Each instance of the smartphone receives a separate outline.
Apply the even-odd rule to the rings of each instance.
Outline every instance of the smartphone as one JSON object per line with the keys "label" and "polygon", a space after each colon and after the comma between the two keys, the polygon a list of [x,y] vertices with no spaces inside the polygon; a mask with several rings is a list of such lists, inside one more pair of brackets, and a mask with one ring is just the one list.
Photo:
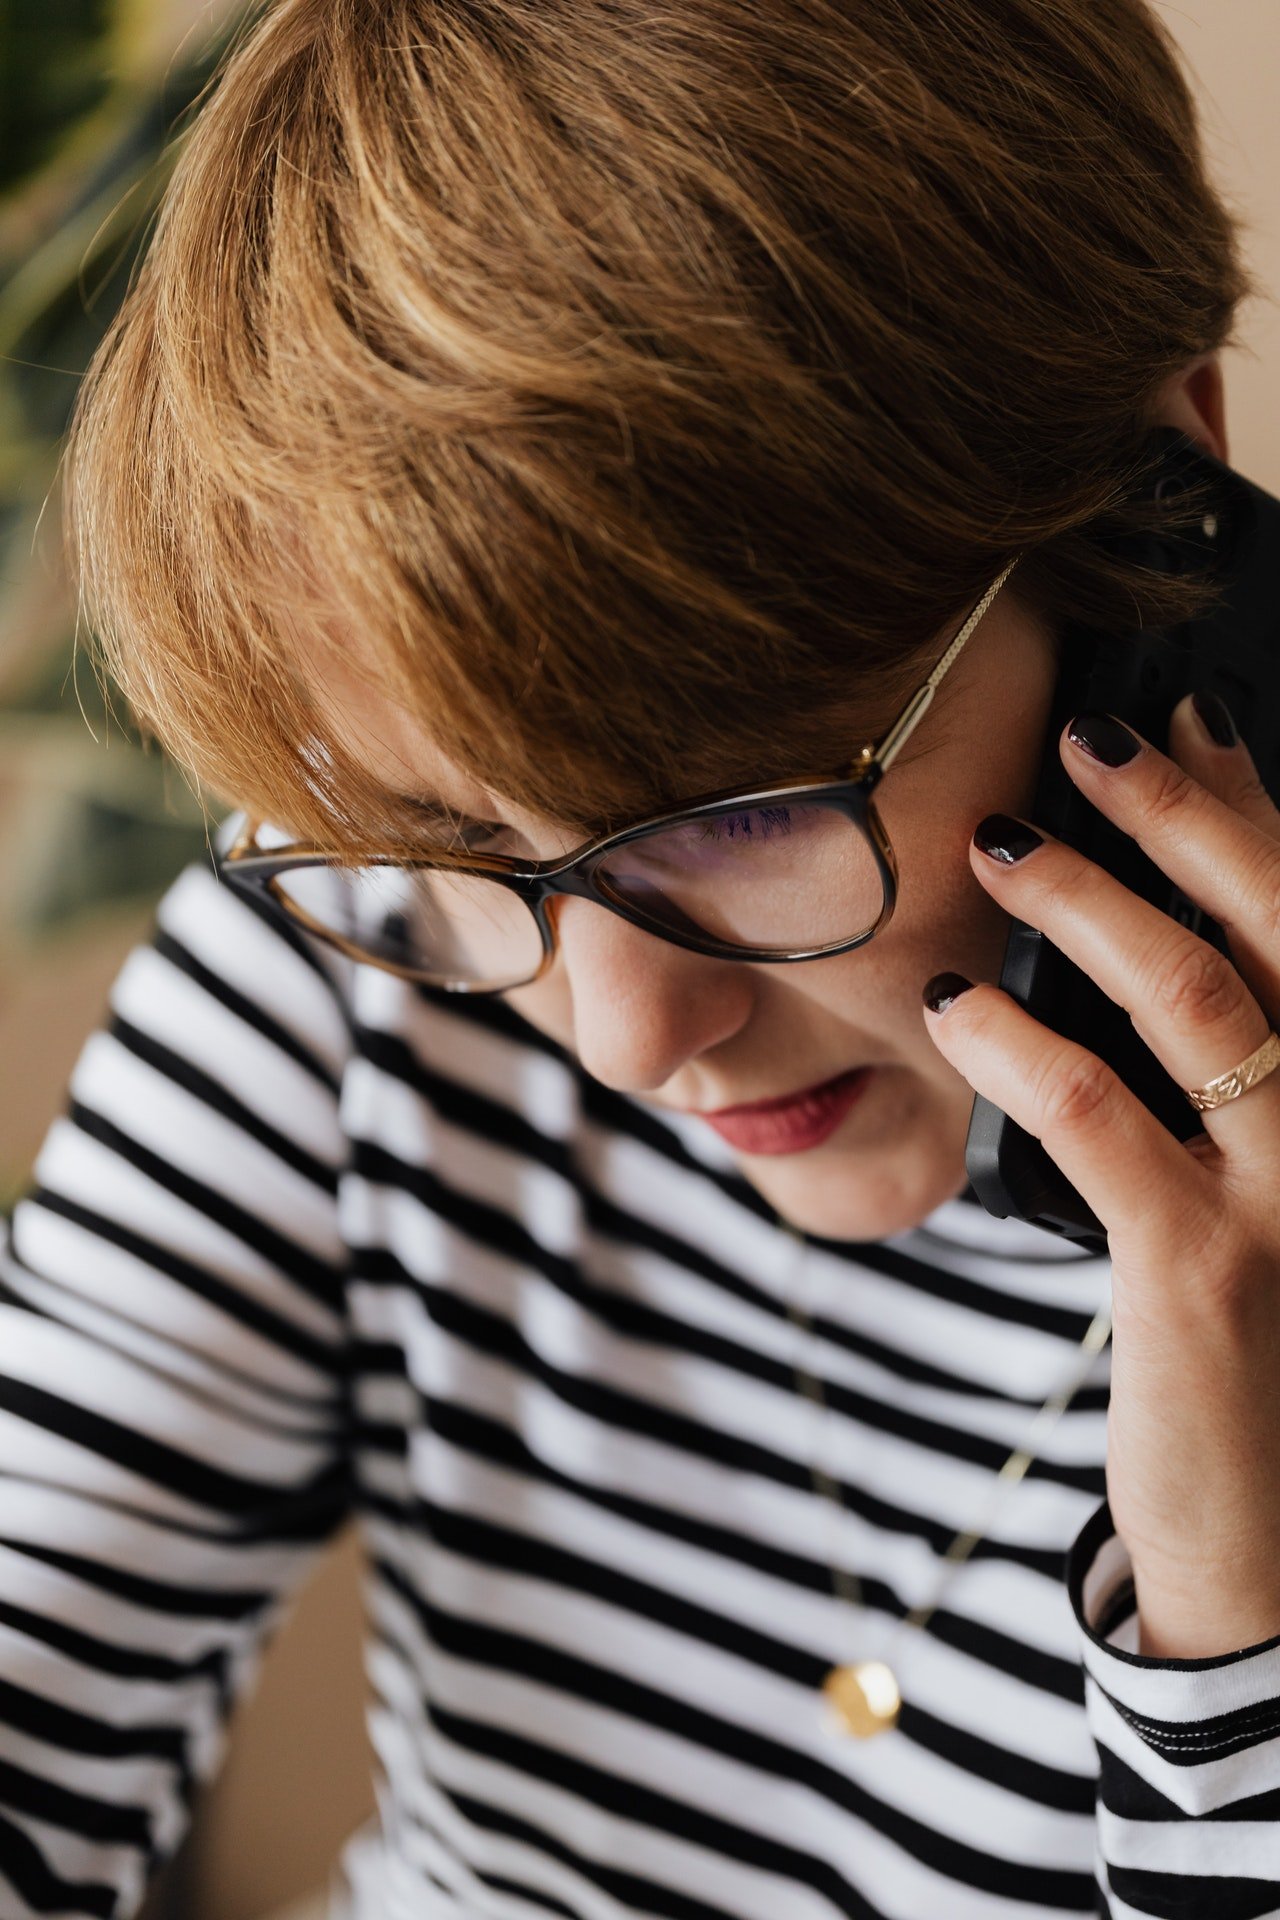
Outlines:
{"label": "smartphone", "polygon": [[[1119,717],[1164,751],[1172,709],[1191,690],[1210,689],[1225,701],[1272,797],[1280,799],[1280,501],[1219,462],[1175,429],[1159,428],[1149,438],[1153,498],[1170,513],[1191,485],[1206,485],[1211,504],[1177,533],[1157,534],[1142,543],[1142,564],[1170,572],[1207,564],[1224,587],[1222,599],[1204,616],[1176,627],[1111,634],[1070,622],[1060,636],[1060,661],[1031,819],[1073,847],[1225,953],[1223,932],[1080,793],[1063,770],[1057,742],[1074,713],[1101,709]],[[1044,1024],[1104,1059],[1179,1141],[1203,1130],[1203,1122],[1117,1005],[1038,930],[1015,919],[1008,937],[998,984]],[[990,1214],[1027,1221],[1096,1253],[1107,1251],[1106,1233],[1094,1213],[1038,1141],[980,1095],[974,1103],[966,1144],[966,1167],[972,1189]]]}

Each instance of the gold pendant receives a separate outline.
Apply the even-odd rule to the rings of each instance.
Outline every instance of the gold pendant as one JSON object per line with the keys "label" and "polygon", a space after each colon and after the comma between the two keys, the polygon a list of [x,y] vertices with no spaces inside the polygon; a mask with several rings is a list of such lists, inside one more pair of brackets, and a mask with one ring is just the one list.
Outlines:
{"label": "gold pendant", "polygon": [[902,1701],[897,1681],[891,1669],[884,1662],[872,1660],[831,1668],[823,1684],[823,1695],[838,1721],[841,1731],[856,1738],[865,1739],[893,1728],[897,1723]]}

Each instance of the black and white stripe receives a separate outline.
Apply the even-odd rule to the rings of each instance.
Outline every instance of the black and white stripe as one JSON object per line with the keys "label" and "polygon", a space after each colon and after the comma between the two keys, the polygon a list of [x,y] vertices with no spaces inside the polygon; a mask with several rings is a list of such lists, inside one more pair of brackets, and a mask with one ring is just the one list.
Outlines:
{"label": "black and white stripe", "polygon": [[[1025,1480],[1005,1494],[931,1621],[891,1646],[906,1700],[898,1732],[862,1745],[832,1735],[818,1693],[831,1662],[889,1651],[897,1620],[929,1596],[952,1535],[986,1514],[997,1469],[1062,1379],[1110,1280],[1106,1266],[960,1200],[883,1244],[811,1243],[802,1277],[813,1324],[802,1357],[825,1384],[825,1415],[795,1391],[794,1245],[706,1129],[602,1088],[503,1003],[453,1001],[321,954],[195,870],[166,897],[155,943],[130,958],[18,1209],[0,1278],[0,1918],[132,1914],[153,1869],[174,1847],[267,1634],[335,1527],[354,1512],[368,1551],[373,1736],[382,1771],[379,1824],[350,1843],[337,1909],[358,1920],[1040,1920],[1074,1913],[1226,1920],[1280,1913],[1280,1640],[1225,1660],[1167,1664],[1137,1657],[1128,1566],[1103,1503],[1108,1356],[1101,1357]],[[833,1560],[862,1582],[857,1615],[832,1594]],[[816,1459],[841,1483],[840,1509],[814,1494]]]}

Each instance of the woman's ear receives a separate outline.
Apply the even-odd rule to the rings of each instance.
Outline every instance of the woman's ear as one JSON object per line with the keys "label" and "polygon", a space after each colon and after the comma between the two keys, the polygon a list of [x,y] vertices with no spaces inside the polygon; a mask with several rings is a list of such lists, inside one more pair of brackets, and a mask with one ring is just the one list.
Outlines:
{"label": "woman's ear", "polygon": [[1225,397],[1221,358],[1216,352],[1199,357],[1161,388],[1153,412],[1152,424],[1176,426],[1224,464],[1229,464],[1225,418]]}

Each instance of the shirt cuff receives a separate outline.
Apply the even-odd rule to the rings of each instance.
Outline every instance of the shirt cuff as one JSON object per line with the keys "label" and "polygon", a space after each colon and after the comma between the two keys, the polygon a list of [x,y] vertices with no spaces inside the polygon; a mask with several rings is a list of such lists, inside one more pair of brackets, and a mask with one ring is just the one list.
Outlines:
{"label": "shirt cuff", "polygon": [[1138,1623],[1131,1563],[1105,1502],[1083,1529],[1067,1555],[1067,1589],[1081,1634],[1089,1721],[1095,1738],[1186,1813],[1201,1814],[1245,1796],[1280,1788],[1280,1634],[1258,1645],[1207,1658],[1177,1659],[1138,1655]]}

